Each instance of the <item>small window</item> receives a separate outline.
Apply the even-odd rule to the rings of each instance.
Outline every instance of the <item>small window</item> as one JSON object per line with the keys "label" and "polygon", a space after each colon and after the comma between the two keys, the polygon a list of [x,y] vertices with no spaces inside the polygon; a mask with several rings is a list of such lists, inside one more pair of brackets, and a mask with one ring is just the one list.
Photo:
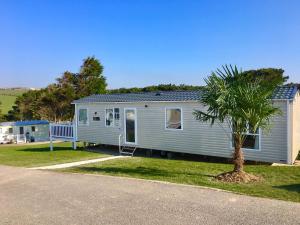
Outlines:
{"label": "small window", "polygon": [[36,131],[36,127],[34,126],[32,126],[31,129],[32,132],[35,132]]}
{"label": "small window", "polygon": [[88,123],[87,110],[88,109],[79,109],[79,124],[86,124]]}
{"label": "small window", "polygon": [[119,124],[120,118],[120,109],[118,108],[114,108],[114,122],[115,126],[119,126],[120,122]]}
{"label": "small window", "polygon": [[10,133],[8,134],[12,134],[13,132],[13,128],[9,128],[8,132]]}
{"label": "small window", "polygon": [[165,123],[166,129],[182,130],[182,113],[180,108],[167,108],[166,111],[166,125]]}
{"label": "small window", "polygon": [[94,112],[93,119],[93,121],[100,121],[100,117],[98,113],[99,112]]}
{"label": "small window", "polygon": [[113,122],[114,118],[113,109],[106,109],[105,121],[105,125],[108,127],[109,127],[113,126]]}
{"label": "small window", "polygon": [[21,135],[24,134],[24,127],[19,127],[19,132]]}
{"label": "small window", "polygon": [[[247,149],[255,150],[259,150],[260,148],[260,129],[257,129],[255,132],[251,126],[249,125],[247,125],[247,132],[244,134],[246,135],[242,148]],[[234,149],[234,140],[232,136],[232,146]]]}

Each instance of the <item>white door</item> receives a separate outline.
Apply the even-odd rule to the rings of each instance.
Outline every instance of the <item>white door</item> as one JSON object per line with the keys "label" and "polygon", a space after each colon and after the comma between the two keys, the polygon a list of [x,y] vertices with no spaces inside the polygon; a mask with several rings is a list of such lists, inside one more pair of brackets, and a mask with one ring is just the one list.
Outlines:
{"label": "white door", "polygon": [[137,124],[136,109],[134,108],[125,108],[124,111],[124,124],[125,142],[127,144],[137,144]]}

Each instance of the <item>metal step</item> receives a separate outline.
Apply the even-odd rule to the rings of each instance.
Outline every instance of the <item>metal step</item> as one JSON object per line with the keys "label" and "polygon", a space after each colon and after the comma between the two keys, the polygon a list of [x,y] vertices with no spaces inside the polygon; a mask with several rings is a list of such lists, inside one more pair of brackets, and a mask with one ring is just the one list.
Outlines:
{"label": "metal step", "polygon": [[136,146],[129,146],[126,145],[122,146],[120,150],[120,154],[123,155],[121,154],[133,156],[134,153],[136,149]]}

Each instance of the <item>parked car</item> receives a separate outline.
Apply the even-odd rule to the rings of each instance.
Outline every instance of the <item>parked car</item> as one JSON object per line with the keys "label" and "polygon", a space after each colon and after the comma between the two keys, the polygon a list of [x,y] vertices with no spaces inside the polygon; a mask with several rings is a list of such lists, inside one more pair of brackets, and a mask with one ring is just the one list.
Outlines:
{"label": "parked car", "polygon": [[14,141],[10,138],[9,137],[8,135],[1,135],[0,138],[0,144],[8,144],[13,142]]}

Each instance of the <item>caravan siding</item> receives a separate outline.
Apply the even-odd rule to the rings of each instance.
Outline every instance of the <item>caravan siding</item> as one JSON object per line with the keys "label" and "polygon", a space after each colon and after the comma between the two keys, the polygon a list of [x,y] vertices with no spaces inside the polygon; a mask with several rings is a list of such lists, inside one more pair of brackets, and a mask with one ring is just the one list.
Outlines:
{"label": "caravan siding", "polygon": [[[30,136],[34,137],[35,142],[40,141],[48,141],[49,139],[49,124],[37,124],[39,125],[35,125],[17,126],[4,126],[0,127],[0,134],[3,135],[7,135],[12,139],[16,138],[17,135],[21,135],[24,137],[27,132],[29,132]],[[20,133],[20,130],[21,126],[23,130],[23,134]],[[8,132],[11,131],[12,131],[12,133]]]}
{"label": "caravan siding", "polygon": [[[195,109],[204,109],[198,102],[146,102],[142,103],[88,103],[90,104],[77,103],[77,117],[79,109],[87,109],[88,117],[88,124],[78,124],[78,140],[87,142],[114,145],[118,145],[118,138],[120,133],[124,134],[124,108],[136,108],[137,116],[137,143],[138,147],[143,148],[196,154],[226,157],[231,157],[233,151],[231,144],[230,131],[228,127],[224,128],[218,125],[210,126],[210,124],[197,121],[194,117],[193,113]],[[287,158],[287,141],[286,102],[280,101],[275,103],[281,108],[283,115],[274,117],[272,121],[272,128],[269,134],[263,132],[261,138],[261,150],[244,150],[246,159],[271,162],[286,162]],[[182,109],[183,119],[183,130],[169,130],[165,129],[165,111],[166,107],[177,107]],[[120,108],[120,127],[105,127],[105,108]],[[96,111],[100,117],[100,121],[93,121],[92,118]]]}
{"label": "caravan siding", "polygon": [[300,96],[299,92],[296,96],[294,102],[293,100],[293,104],[292,111],[293,109],[292,116],[292,161],[295,162],[293,161],[297,158],[300,148]]}

